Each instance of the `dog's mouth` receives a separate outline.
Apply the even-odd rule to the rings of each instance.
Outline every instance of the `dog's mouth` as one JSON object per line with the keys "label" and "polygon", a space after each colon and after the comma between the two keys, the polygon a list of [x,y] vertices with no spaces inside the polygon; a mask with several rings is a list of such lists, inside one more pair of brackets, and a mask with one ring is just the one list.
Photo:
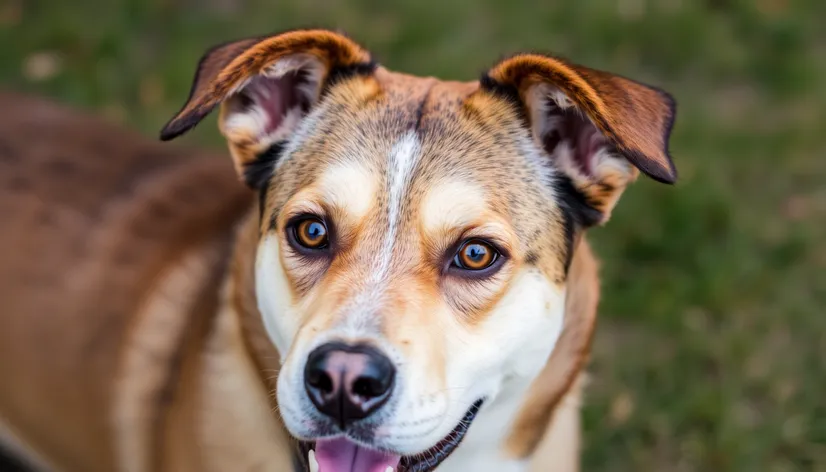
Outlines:
{"label": "dog's mouth", "polygon": [[390,452],[373,449],[356,444],[345,437],[340,437],[333,439],[321,439],[314,442],[304,441],[300,443],[301,456],[305,464],[305,469],[311,472],[427,472],[431,471],[447,458],[460,444],[482,405],[483,399],[474,403],[454,429],[433,447],[416,455],[404,456]]}

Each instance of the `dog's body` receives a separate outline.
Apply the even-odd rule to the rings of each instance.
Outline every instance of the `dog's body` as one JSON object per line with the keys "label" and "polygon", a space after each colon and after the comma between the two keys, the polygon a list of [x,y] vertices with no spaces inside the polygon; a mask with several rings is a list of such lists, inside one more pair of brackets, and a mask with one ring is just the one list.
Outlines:
{"label": "dog's body", "polygon": [[[292,456],[269,394],[278,358],[264,335],[249,287],[255,229],[250,193],[238,183],[225,156],[170,149],[97,120],[42,101],[2,93],[0,103],[6,111],[0,126],[3,148],[1,241],[7,249],[2,266],[1,298],[6,302],[0,318],[0,375],[6,380],[0,392],[0,408],[4,445],[36,465],[57,470],[109,471],[114,470],[290,470]],[[595,268],[587,247],[573,267],[582,267],[583,296],[596,297]],[[576,448],[563,447],[552,457],[575,460]],[[577,440],[575,428],[558,440],[568,445]],[[576,404],[572,405],[566,421],[577,420]],[[502,428],[479,428],[483,432]]]}
{"label": "dog's body", "polygon": [[[0,270],[0,296],[6,302],[0,317],[0,378],[9,379],[0,391],[0,415],[6,443],[34,461],[57,470],[110,471],[288,470],[305,466],[327,472],[370,470],[424,470],[525,471],[578,471],[580,377],[594,323],[598,294],[596,263],[580,231],[606,219],[624,186],[637,176],[634,166],[599,151],[606,141],[563,109],[580,106],[635,166],[664,181],[674,178],[664,147],[672,119],[656,96],[636,87],[583,70],[585,79],[543,88],[544,67],[568,67],[531,57],[494,67],[481,85],[440,82],[377,70],[358,46],[331,32],[309,31],[229,44],[204,57],[188,106],[164,129],[167,139],[187,130],[222,100],[221,128],[229,140],[236,170],[260,193],[257,202],[238,182],[224,159],[162,147],[39,102],[3,97],[3,108],[18,110],[0,121],[0,208],[5,219],[0,242],[7,252]],[[538,92],[549,93],[564,112],[539,127],[544,105],[529,105],[521,116],[513,101],[532,99]],[[612,106],[630,114],[651,115],[656,124],[628,136]],[[320,351],[340,357],[322,362],[322,377],[339,358],[342,378],[318,383],[310,361]],[[524,120],[531,122],[540,143],[552,128],[569,148],[536,148]],[[297,455],[287,430],[316,451]],[[474,239],[454,240],[451,226],[459,224]],[[446,265],[429,268],[428,253],[439,259],[449,250]],[[495,252],[484,268],[473,267],[479,257]],[[602,94],[622,86],[621,100]],[[346,410],[327,409],[330,395]],[[390,374],[369,378],[378,364]],[[347,369],[362,369],[351,386]],[[545,151],[560,162],[548,167]],[[576,148],[584,135],[587,153]]]}

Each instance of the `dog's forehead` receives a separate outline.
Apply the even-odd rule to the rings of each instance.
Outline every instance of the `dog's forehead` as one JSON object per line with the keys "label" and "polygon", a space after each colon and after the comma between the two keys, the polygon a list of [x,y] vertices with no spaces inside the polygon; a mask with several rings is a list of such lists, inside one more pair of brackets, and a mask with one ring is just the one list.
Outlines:
{"label": "dog's forehead", "polygon": [[[480,113],[469,104],[469,98],[479,91],[479,82],[453,82],[398,73],[379,68],[375,76],[380,91],[375,99],[356,105],[337,105],[346,100],[333,94],[331,106],[314,133],[313,141],[325,143],[322,148],[315,147],[312,158],[323,163],[318,172],[331,176],[331,168],[341,167],[343,161],[348,168],[347,175],[354,176],[353,168],[370,177],[354,180],[364,184],[370,179],[383,181],[384,185],[362,187],[379,191],[391,189],[393,176],[405,179],[405,192],[412,199],[421,200],[438,187],[444,192],[467,190],[466,194],[482,197],[499,210],[519,210],[521,202],[535,207],[549,198],[553,171],[548,160],[537,156],[528,131],[515,113],[499,100],[488,100],[490,110]],[[338,183],[345,185],[344,179],[327,179]]]}
{"label": "dog's forehead", "polygon": [[[460,225],[487,211],[498,214],[511,223],[515,231],[529,238],[539,231],[536,227],[554,219],[556,212],[552,188],[553,172],[549,160],[542,158],[518,115],[502,99],[472,100],[479,92],[479,82],[453,82],[392,72],[379,67],[372,87],[379,86],[376,94],[370,94],[353,87],[371,87],[371,83],[354,81],[333,87],[301,143],[276,174],[276,187],[285,199],[307,186],[320,187],[324,198],[355,218],[363,217],[374,208],[385,214],[396,205],[406,221],[416,215],[427,229],[446,225]],[[370,97],[360,102],[351,99],[358,95]]]}

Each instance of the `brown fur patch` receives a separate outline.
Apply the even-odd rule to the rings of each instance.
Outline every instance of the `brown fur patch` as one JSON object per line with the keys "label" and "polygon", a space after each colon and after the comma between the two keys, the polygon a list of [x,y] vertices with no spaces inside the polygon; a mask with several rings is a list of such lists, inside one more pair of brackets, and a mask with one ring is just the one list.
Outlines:
{"label": "brown fur patch", "polygon": [[300,54],[309,54],[322,61],[328,74],[333,68],[363,67],[368,70],[372,61],[369,53],[358,45],[344,36],[327,30],[297,30],[262,39],[247,39],[219,47],[208,52],[201,60],[189,98],[184,106],[163,129],[161,133],[162,139],[171,139],[185,132],[194,126],[209,113],[245,80],[261,73],[274,62],[289,55]]}
{"label": "brown fur patch", "polygon": [[674,100],[665,92],[616,75],[565,62],[556,58],[533,54],[522,54],[506,60],[492,68],[487,77],[497,84],[515,87],[523,101],[527,101],[526,92],[534,85],[546,83],[558,88],[574,102],[612,142],[622,154],[638,168],[656,180],[672,184],[677,178],[676,170],[668,153],[668,139],[674,119]]}
{"label": "brown fur patch", "polygon": [[[5,304],[0,313],[0,376],[10,380],[0,391],[0,415],[55,464],[93,472],[116,469],[111,427],[112,381],[117,380],[122,350],[130,342],[138,309],[161,274],[187,250],[220,234],[249,207],[250,193],[237,183],[225,156],[167,148],[96,119],[38,100],[0,93],[0,106],[7,111],[0,119],[0,139],[15,158],[0,161],[0,210],[5,222],[0,227],[0,246],[8,248],[0,268],[0,296]],[[70,162],[75,171],[67,175],[44,174],[42,170],[54,162]],[[32,184],[24,191],[11,189],[4,184],[10,178],[25,179]]]}

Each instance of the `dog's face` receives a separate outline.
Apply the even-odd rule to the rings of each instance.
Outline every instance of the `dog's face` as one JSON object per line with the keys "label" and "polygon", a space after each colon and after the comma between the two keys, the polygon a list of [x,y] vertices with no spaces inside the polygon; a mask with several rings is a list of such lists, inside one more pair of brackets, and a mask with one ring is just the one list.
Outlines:
{"label": "dog's face", "polygon": [[487,98],[468,99],[474,88],[376,72],[377,82],[357,80],[331,89],[282,156],[268,187],[256,272],[258,300],[270,335],[284,359],[277,392],[282,415],[293,433],[306,439],[338,432],[335,419],[318,412],[304,384],[308,360],[315,349],[333,342],[373,346],[391,361],[395,382],[383,406],[348,430],[353,439],[403,454],[417,454],[432,447],[452,432],[477,401],[494,399],[507,378],[533,378],[545,362],[562,327],[566,262],[570,244],[553,171],[533,147],[529,136],[519,133],[519,118],[506,104],[491,115]]}
{"label": "dog's face", "polygon": [[241,176],[260,192],[260,235],[256,264],[256,295],[268,334],[283,358],[277,392],[281,415],[292,435],[315,444],[314,466],[325,472],[352,470],[430,470],[453,451],[482,403],[492,402],[512,383],[528,384],[545,364],[563,327],[567,268],[583,229],[606,220],[621,191],[641,170],[663,181],[676,176],[665,149],[673,105],[666,95],[630,81],[539,56],[518,56],[494,67],[480,83],[453,83],[392,73],[374,66],[365,51],[347,39],[325,31],[304,31],[226,45],[205,55],[189,103],[164,131],[171,138],[194,125],[219,102],[223,103],[220,123]]}

